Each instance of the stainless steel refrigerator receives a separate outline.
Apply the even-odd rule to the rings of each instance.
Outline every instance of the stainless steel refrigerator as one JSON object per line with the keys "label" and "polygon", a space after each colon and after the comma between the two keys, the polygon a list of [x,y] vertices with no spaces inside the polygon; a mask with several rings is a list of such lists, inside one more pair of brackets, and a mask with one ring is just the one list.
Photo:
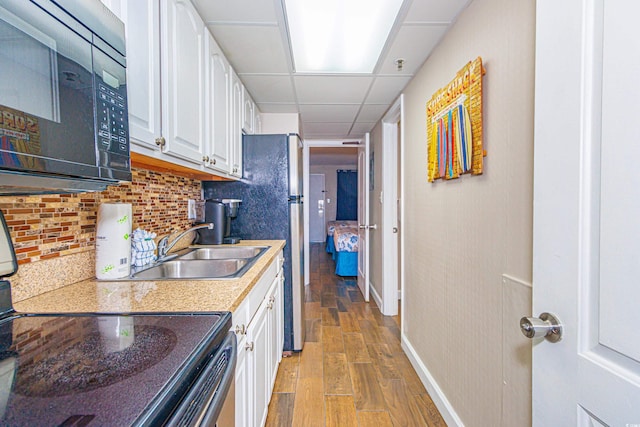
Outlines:
{"label": "stainless steel refrigerator", "polygon": [[303,208],[303,185],[302,142],[298,134],[284,134],[280,135],[243,135],[243,179],[234,182],[212,181],[203,181],[203,192],[205,199],[214,198],[242,199],[237,217],[232,220],[230,234],[246,240],[286,240],[284,271],[284,350],[302,350],[305,336],[304,303]]}

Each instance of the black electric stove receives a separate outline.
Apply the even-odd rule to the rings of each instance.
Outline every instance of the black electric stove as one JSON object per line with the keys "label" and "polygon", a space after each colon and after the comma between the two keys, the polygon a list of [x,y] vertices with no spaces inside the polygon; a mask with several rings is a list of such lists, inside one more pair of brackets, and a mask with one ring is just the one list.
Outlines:
{"label": "black electric stove", "polygon": [[[103,313],[35,314],[17,313],[12,309],[10,283],[0,280],[0,426],[115,426],[206,425],[215,422],[232,382],[235,369],[236,347],[235,335],[230,331],[232,315],[228,312],[190,313],[135,313],[107,314]],[[0,211],[0,277],[11,275],[17,266],[4,219]]]}
{"label": "black electric stove", "polygon": [[49,425],[53,426],[82,425],[122,426],[133,425],[161,425],[171,417],[207,362],[221,344],[229,329],[231,321],[229,314],[169,315],[139,314],[123,316],[119,315],[24,315],[16,314],[0,320],[0,425],[23,426]]}

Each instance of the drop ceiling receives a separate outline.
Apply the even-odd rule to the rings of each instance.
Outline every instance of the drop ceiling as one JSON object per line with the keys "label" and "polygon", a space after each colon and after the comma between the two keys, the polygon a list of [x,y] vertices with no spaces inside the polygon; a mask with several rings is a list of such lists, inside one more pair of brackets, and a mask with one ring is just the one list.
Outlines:
{"label": "drop ceiling", "polygon": [[[192,0],[206,24],[262,113],[299,113],[302,125],[301,132],[305,139],[352,139],[361,138],[374,127],[429,55],[459,13],[472,0],[405,0],[373,74],[297,74],[294,69],[281,0]],[[404,59],[403,68],[398,70],[396,59]]]}

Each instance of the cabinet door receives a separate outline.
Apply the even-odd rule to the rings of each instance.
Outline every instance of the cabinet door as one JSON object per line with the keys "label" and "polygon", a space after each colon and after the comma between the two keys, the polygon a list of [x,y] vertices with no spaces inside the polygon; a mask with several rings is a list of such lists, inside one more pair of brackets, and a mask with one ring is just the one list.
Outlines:
{"label": "cabinet door", "polygon": [[243,88],[242,84],[236,73],[232,71],[231,78],[231,112],[230,129],[231,139],[232,165],[230,173],[235,176],[242,177],[242,120],[243,104],[242,100]]}
{"label": "cabinet door", "polygon": [[242,128],[246,134],[255,134],[255,125],[254,127],[255,119],[255,104],[245,87],[243,85],[243,123]]}
{"label": "cabinet door", "polygon": [[268,316],[269,328],[269,368],[268,379],[269,389],[271,390],[274,384],[282,354],[282,348],[281,337],[283,334],[281,322],[283,305],[282,302],[281,284],[282,272],[275,279],[270,292],[267,297],[269,312]]}
{"label": "cabinet door", "polygon": [[204,153],[205,112],[204,45],[205,24],[189,0],[162,0],[161,27],[162,77],[162,103],[163,131],[166,142],[163,151],[172,155],[201,164]]}
{"label": "cabinet door", "polygon": [[158,150],[155,139],[161,136],[160,65],[160,32],[158,28],[160,20],[159,16],[160,6],[157,0],[102,0],[105,5],[125,23],[127,59],[127,84],[128,106],[131,146],[132,150],[137,151],[135,147],[142,147],[153,150]]}
{"label": "cabinet door", "polygon": [[271,390],[269,378],[269,369],[268,365],[269,361],[268,346],[269,337],[268,332],[268,311],[266,299],[260,306],[255,314],[247,331],[247,344],[251,347],[247,355],[249,368],[247,372],[248,377],[251,384],[250,388],[253,399],[252,407],[254,418],[249,420],[249,425],[260,426],[265,424],[268,406]]}
{"label": "cabinet door", "polygon": [[209,31],[205,29],[206,34],[207,56],[207,110],[206,114],[207,132],[206,137],[208,150],[206,150],[208,158],[204,165],[226,173],[230,172],[230,146],[229,123],[230,95],[230,66],[222,51]]}
{"label": "cabinet door", "polygon": [[247,341],[244,335],[237,335],[238,343],[238,352],[235,375],[235,424],[238,426],[250,426],[249,420],[252,420],[252,401],[247,372],[248,364],[247,351],[245,347]]}
{"label": "cabinet door", "polygon": [[278,366],[282,358],[282,353],[284,346],[284,275],[281,270],[277,279],[278,280],[277,293],[275,294],[276,318],[276,334],[275,332],[276,340],[276,357],[277,363],[275,367],[274,380],[278,370]]}

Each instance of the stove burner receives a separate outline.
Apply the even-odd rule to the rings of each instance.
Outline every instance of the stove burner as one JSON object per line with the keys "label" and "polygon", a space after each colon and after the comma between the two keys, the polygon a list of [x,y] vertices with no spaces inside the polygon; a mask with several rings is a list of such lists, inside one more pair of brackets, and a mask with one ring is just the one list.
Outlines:
{"label": "stove burner", "polygon": [[57,397],[82,392],[86,392],[111,385],[139,373],[163,360],[175,347],[177,340],[175,333],[169,329],[157,326],[135,325],[135,338],[132,344],[124,350],[104,353],[101,335],[97,331],[88,335],[80,342],[75,343],[63,351],[49,357],[45,354],[42,360],[19,367],[15,393],[31,397]]}

